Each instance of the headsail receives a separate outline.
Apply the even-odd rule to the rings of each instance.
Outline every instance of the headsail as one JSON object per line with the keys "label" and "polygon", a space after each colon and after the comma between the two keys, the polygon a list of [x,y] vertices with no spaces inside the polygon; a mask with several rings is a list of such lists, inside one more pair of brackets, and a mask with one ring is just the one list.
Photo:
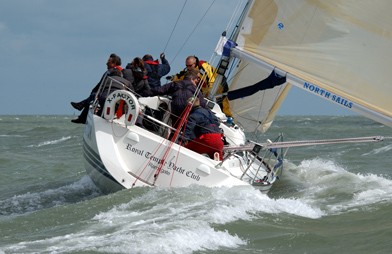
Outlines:
{"label": "headsail", "polygon": [[233,79],[228,96],[235,119],[240,122],[247,131],[253,131],[257,129],[265,133],[270,126],[274,118],[290,87],[285,85],[285,78],[279,77],[275,72],[261,68],[247,61],[242,61],[239,66],[238,70]]}
{"label": "headsail", "polygon": [[[244,84],[245,72],[251,73],[256,72],[255,68],[265,68],[268,74],[273,68],[278,73],[283,74],[287,73],[287,81],[309,92],[361,114],[376,121],[392,127],[392,105],[390,96],[392,95],[392,84],[389,74],[392,63],[392,16],[389,12],[392,8],[392,1],[386,0],[368,1],[346,0],[315,0],[311,1],[301,0],[288,1],[284,0],[257,0],[252,3],[240,28],[241,30],[236,41],[238,45],[232,52],[243,60],[238,72],[244,72],[243,77],[236,77],[235,83]],[[260,67],[246,67],[252,64]]]}

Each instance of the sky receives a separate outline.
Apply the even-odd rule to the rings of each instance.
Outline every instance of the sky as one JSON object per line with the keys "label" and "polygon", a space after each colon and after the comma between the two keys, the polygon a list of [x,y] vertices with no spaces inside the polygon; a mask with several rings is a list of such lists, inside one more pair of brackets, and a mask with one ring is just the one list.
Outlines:
{"label": "sky", "polygon": [[[106,69],[106,62],[110,53],[117,53],[122,59],[123,67],[135,57],[150,53],[157,59],[163,51],[171,65],[171,74],[175,74],[184,68],[186,55],[195,55],[204,60],[210,60],[220,35],[226,28],[237,5],[240,0],[145,0],[141,1],[129,0],[65,0],[0,0],[0,89],[0,115],[74,115],[79,113],[71,107],[70,101],[79,101],[87,97]],[[345,115],[354,114],[343,108],[332,104],[293,86],[277,115]]]}

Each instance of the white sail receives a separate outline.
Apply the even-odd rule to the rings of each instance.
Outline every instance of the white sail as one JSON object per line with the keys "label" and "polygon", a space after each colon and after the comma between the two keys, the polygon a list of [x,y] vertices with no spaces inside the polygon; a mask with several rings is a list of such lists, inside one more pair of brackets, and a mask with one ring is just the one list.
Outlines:
{"label": "white sail", "polygon": [[[249,96],[244,97],[232,100],[230,102],[234,118],[241,123],[245,130],[251,132],[257,130],[264,132],[268,130],[272,123],[274,118],[290,87],[284,84],[270,89],[262,90]],[[268,70],[246,61],[242,61],[239,65],[237,73],[233,76],[233,81],[230,87],[230,91],[236,91],[239,89],[255,84],[260,81],[265,79],[270,75],[272,70]]]}
{"label": "white sail", "polygon": [[[365,1],[353,0],[326,0],[322,1],[290,0],[257,0],[252,3],[240,28],[241,30],[236,41],[238,45],[233,51],[235,55],[245,60],[237,71],[241,72],[241,67],[252,65],[256,65],[267,70],[263,74],[251,67],[245,67],[244,73],[260,75],[267,75],[268,71],[275,69],[278,73],[287,75],[287,81],[309,92],[380,122],[388,126],[392,126],[392,103],[390,97],[392,93],[392,86],[389,74],[392,63],[392,16],[389,12],[392,8],[392,1],[386,0]],[[245,74],[240,76],[236,75],[232,89],[238,84],[246,84]],[[233,108],[237,108],[236,101],[232,101]]]}

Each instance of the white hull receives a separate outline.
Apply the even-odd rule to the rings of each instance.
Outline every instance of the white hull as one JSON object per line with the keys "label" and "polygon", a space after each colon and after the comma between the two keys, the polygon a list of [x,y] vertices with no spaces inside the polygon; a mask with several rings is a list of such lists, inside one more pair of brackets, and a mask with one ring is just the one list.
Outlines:
{"label": "white hull", "polygon": [[[244,125],[251,124],[250,132],[258,129],[265,131],[269,128],[289,89],[291,83],[311,93],[392,127],[391,105],[389,96],[392,86],[388,86],[389,74],[383,66],[389,66],[392,58],[385,55],[392,44],[390,34],[379,31],[391,31],[389,8],[379,8],[392,5],[389,1],[384,0],[380,6],[361,1],[358,8],[350,8],[352,1],[344,1],[316,4],[311,1],[262,1],[248,1],[232,31],[232,36],[226,45],[220,42],[215,53],[221,54],[214,85],[208,96],[213,100],[224,95],[215,93],[223,83],[223,77],[231,77],[230,90],[226,94],[235,115]],[[219,107],[214,103],[212,110],[222,121],[221,127],[229,145],[224,152],[223,161],[214,160],[173,143],[167,139],[171,130],[169,119],[171,106],[167,98],[137,98],[130,92],[120,90],[97,98],[89,115],[84,134],[84,154],[86,171],[99,188],[106,192],[137,186],[182,187],[196,184],[210,187],[223,186],[250,185],[267,192],[277,178],[283,159],[283,148],[317,144],[380,141],[379,137],[291,142],[284,142],[279,138],[276,143],[247,143],[243,131],[237,126],[230,125]],[[114,112],[120,99],[127,103],[127,114],[117,119]],[[113,78],[105,76],[98,91],[112,91]],[[140,114],[154,124],[144,129],[135,124]],[[102,116],[95,115],[98,99],[106,98]],[[367,61],[359,61],[358,52],[367,52]],[[150,108],[159,111],[160,115],[148,114]],[[368,15],[363,15],[363,10],[370,10]]]}
{"label": "white hull", "polygon": [[[91,110],[88,117],[83,138],[83,147],[86,171],[94,182],[103,192],[107,193],[139,186],[183,187],[195,184],[211,187],[220,186],[229,186],[248,185],[256,182],[257,188],[263,191],[268,191],[276,178],[272,172],[268,173],[259,160],[255,160],[248,169],[249,161],[254,158],[247,152],[242,152],[241,155],[248,154],[247,157],[234,154],[221,161],[213,159],[185,148],[162,137],[150,131],[135,125],[127,126],[122,122],[124,118],[109,120],[93,114]],[[161,171],[158,170],[161,165]]]}

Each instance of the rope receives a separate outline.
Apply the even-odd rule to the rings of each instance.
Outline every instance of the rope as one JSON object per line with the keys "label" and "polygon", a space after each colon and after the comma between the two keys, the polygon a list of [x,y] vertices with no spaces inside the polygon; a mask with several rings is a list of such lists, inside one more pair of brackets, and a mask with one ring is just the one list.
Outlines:
{"label": "rope", "polygon": [[182,14],[184,9],[187,2],[187,0],[184,3],[184,4],[181,10],[179,15],[178,16],[175,24],[168,39],[166,44],[162,52],[165,52],[170,40],[171,40],[173,34],[175,29]]}
{"label": "rope", "polygon": [[[193,106],[194,100],[192,100],[192,101],[188,103],[186,107],[183,111],[180,117],[177,121],[180,121],[177,126],[176,130],[170,141],[170,143],[166,149],[164,154],[160,162],[156,172],[154,175],[154,180],[153,185],[155,185],[155,183],[162,169],[165,164],[166,159],[171,149],[172,145],[176,142],[177,138],[180,133],[181,129],[185,129],[188,119],[189,114]],[[195,99],[200,92],[201,92],[201,89],[202,79],[197,86],[197,88],[193,96],[194,96]],[[172,177],[173,177],[175,170],[173,170],[173,173]]]}
{"label": "rope", "polygon": [[185,45],[193,34],[197,28],[203,20],[214,3],[216,1],[214,0],[210,5],[204,14],[195,26],[189,35],[180,48],[175,55],[171,63],[173,62],[182,50],[183,49]]}
{"label": "rope", "polygon": [[[170,141],[170,143],[167,147],[163,156],[159,163],[159,165],[155,174],[154,175],[154,180],[153,185],[155,185],[155,183],[162,169],[165,164],[166,159],[170,151],[173,144],[176,140],[179,134],[182,127],[187,120],[187,116],[188,116],[190,111],[192,108],[192,104],[188,102],[187,106],[182,113],[181,118],[181,120],[173,136]],[[174,175],[174,170],[173,173]]]}
{"label": "rope", "polygon": [[[171,176],[170,182],[170,186],[171,186],[175,172],[176,172],[175,167],[177,163],[179,156],[183,141],[184,134],[186,127],[186,126],[188,122],[188,116],[193,106],[191,103],[188,103],[188,106],[190,106],[190,108],[188,112],[186,114],[187,107],[184,111],[182,115],[183,118],[184,119],[185,119],[182,136],[181,137],[181,141],[179,143],[179,148],[177,154],[176,160],[173,166],[173,172]],[[185,118],[183,115],[184,115],[187,114],[187,115]]]}
{"label": "rope", "polygon": [[[141,171],[137,177],[135,177],[135,181],[133,183],[131,187],[133,188],[136,184],[137,181],[141,179],[142,179],[141,176],[143,174],[147,167],[150,162],[152,161],[153,157],[155,157],[160,148],[163,144],[165,141],[165,139],[163,139],[161,143],[156,148],[154,152],[153,152],[151,157],[147,160],[146,161]],[[153,186],[155,182],[156,181],[154,181]]]}

